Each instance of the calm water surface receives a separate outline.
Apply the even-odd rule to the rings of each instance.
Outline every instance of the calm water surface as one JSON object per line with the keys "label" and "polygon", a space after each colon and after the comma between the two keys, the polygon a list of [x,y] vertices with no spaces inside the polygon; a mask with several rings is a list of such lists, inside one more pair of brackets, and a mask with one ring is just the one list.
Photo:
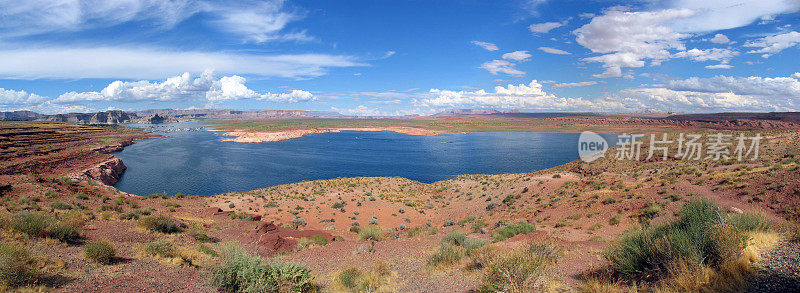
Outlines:
{"label": "calm water surface", "polygon": [[431,182],[450,178],[459,174],[494,174],[528,172],[549,168],[578,159],[577,144],[579,133],[518,133],[508,132],[453,134],[424,137],[387,132],[368,132],[348,131],[307,135],[300,138],[277,142],[257,143],[223,142],[219,132],[184,130],[201,128],[205,125],[191,122],[158,125],[133,125],[148,128],[168,137],[142,140],[113,155],[122,159],[128,168],[115,187],[125,192],[140,195],[156,193],[209,195],[231,191],[245,191],[280,184],[309,180],[361,176],[399,176],[423,182]]}

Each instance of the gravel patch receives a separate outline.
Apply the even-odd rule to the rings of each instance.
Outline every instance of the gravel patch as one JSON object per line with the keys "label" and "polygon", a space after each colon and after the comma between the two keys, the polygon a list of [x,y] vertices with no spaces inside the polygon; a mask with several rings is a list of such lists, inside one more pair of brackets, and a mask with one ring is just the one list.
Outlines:
{"label": "gravel patch", "polygon": [[779,242],[773,249],[762,255],[762,260],[755,264],[754,268],[757,275],[751,281],[752,286],[748,292],[800,292],[800,243],[792,242]]}

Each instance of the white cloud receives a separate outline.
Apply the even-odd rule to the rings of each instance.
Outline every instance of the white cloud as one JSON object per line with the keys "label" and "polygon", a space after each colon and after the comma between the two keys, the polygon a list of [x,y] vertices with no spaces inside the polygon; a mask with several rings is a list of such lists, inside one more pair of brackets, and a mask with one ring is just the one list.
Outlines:
{"label": "white cloud", "polygon": [[629,108],[656,108],[664,110],[695,112],[722,111],[797,111],[800,107],[800,80],[789,77],[744,77],[716,76],[709,78],[700,78],[696,77],[670,81],[662,87],[631,88],[622,90],[608,98],[624,104]]}
{"label": "white cloud", "polygon": [[770,56],[782,51],[788,48],[796,46],[800,43],[800,33],[793,31],[785,33],[768,36],[752,41],[748,42],[743,46],[761,48],[757,50],[748,51],[748,53],[763,53],[762,57],[767,58]]}
{"label": "white cloud", "polygon": [[475,45],[479,46],[489,51],[495,51],[499,50],[498,46],[492,43],[485,42],[479,41],[472,41],[471,43]]}
{"label": "white cloud", "polygon": [[717,33],[714,37],[710,39],[710,42],[720,44],[725,44],[730,43],[730,39],[725,35],[723,34]]}
{"label": "white cloud", "polygon": [[303,31],[280,34],[281,31],[291,22],[302,18],[299,14],[284,11],[284,1],[276,0],[278,1],[237,1],[221,3],[215,3],[209,2],[204,5],[211,12],[217,16],[212,22],[220,28],[224,30],[244,37],[249,41],[260,43],[271,41],[308,41],[313,39]]}
{"label": "white cloud", "polygon": [[793,78],[798,79],[800,80],[800,72],[796,72],[790,76]]}
{"label": "white cloud", "polygon": [[707,61],[723,61],[725,64],[731,58],[739,54],[739,52],[726,49],[715,48],[707,49],[699,49],[695,48],[693,49],[679,52],[673,55],[673,57],[680,58],[688,58],[694,61],[702,62]]}
{"label": "white cloud", "polygon": [[572,53],[570,53],[566,51],[554,48],[548,47],[539,47],[538,49],[546,53],[564,55],[568,55]]}
{"label": "white cloud", "polygon": [[733,67],[733,66],[728,64],[722,63],[723,64],[709,65],[705,66],[706,69],[729,69]]}
{"label": "white cloud", "polygon": [[669,25],[675,30],[682,33],[693,32],[707,32],[735,28],[745,26],[755,22],[766,16],[770,16],[794,12],[800,10],[800,1],[790,0],[771,0],[743,1],[733,2],[729,0],[706,0],[702,1],[692,0],[677,0],[668,2],[671,8],[683,8],[692,10],[698,12],[694,16],[686,18],[676,19]]}
{"label": "white cloud", "polygon": [[331,109],[342,114],[354,116],[380,116],[380,111],[376,109],[370,108],[363,105],[360,105],[355,108],[340,108],[332,107]]}
{"label": "white cloud", "polygon": [[596,53],[603,53],[604,55],[582,59],[591,62],[601,62],[606,69],[603,74],[596,75],[596,77],[621,77],[622,67],[641,67],[645,65],[643,59],[651,59],[652,64],[658,64],[671,56],[669,49],[685,50],[685,48],[680,39],[688,37],[671,29],[665,23],[694,15],[694,11],[686,9],[667,9],[653,12],[626,12],[614,10],[608,11],[604,14],[593,18],[591,22],[574,31],[578,43]]}
{"label": "white cloud", "polygon": [[534,33],[547,33],[553,29],[563,26],[566,24],[566,20],[565,22],[548,22],[542,23],[532,24],[529,26],[529,30]]}
{"label": "white cloud", "polygon": [[303,18],[299,13],[286,11],[283,0],[251,1],[229,1],[225,2],[197,0],[41,0],[15,1],[11,0],[0,0],[0,11],[3,11],[3,20],[0,24],[0,34],[7,36],[22,36],[55,32],[76,31],[109,27],[132,21],[144,21],[159,29],[168,29],[195,15],[204,15],[203,20],[220,30],[234,34],[247,40],[259,43],[269,41],[305,41],[313,39],[303,31],[281,33],[288,23]]}
{"label": "white cloud", "polygon": [[514,68],[515,64],[504,60],[494,60],[489,62],[484,63],[478,68],[484,69],[495,75],[499,73],[503,73],[514,76],[520,76],[525,74],[525,72],[518,70]]}
{"label": "white cloud", "polygon": [[598,84],[598,82],[594,81],[583,81],[583,82],[563,83],[554,84],[553,87],[558,88],[566,88],[577,87],[588,86]]}
{"label": "white cloud", "polygon": [[35,94],[20,90],[20,91],[9,89],[0,88],[0,107],[16,106],[21,105],[31,105],[40,103],[46,100],[47,97],[40,96]]}
{"label": "white cloud", "polygon": [[162,27],[171,27],[203,9],[202,3],[195,1],[139,0],[105,0],[99,1],[57,0],[53,1],[41,0],[16,1],[11,0],[1,0],[0,5],[0,11],[3,11],[3,20],[0,24],[0,30],[4,36],[20,36],[61,31],[73,31],[111,26],[134,20],[149,20]]}
{"label": "white cloud", "polygon": [[315,77],[325,74],[327,68],[360,66],[365,65],[348,56],[319,54],[270,55],[257,55],[238,53],[187,51],[179,51],[155,48],[111,47],[78,48],[58,47],[40,48],[30,48],[0,49],[0,77],[29,79],[44,78],[56,78],[159,79],[185,72],[201,72],[211,67],[215,72],[272,77],[301,78]]}
{"label": "white cloud", "polygon": [[505,59],[517,61],[527,61],[532,55],[527,52],[529,51],[513,51],[515,52],[506,53],[502,55],[502,58]]}
{"label": "white cloud", "polygon": [[751,96],[738,95],[730,92],[714,93],[675,90],[664,88],[632,88],[622,90],[613,97],[613,99],[625,100],[627,106],[631,108],[645,109],[652,108],[666,110],[696,112],[710,111],[761,110],[774,110],[777,109],[768,104],[760,101],[756,98]]}
{"label": "white cloud", "polygon": [[721,75],[708,78],[693,77],[686,79],[669,81],[666,87],[673,90],[690,91],[713,93],[724,93],[728,92],[740,95],[749,95],[758,96],[776,101],[781,100],[796,100],[800,99],[800,81],[791,77],[773,77],[775,78],[753,76],[749,77],[743,77],[723,76]]}
{"label": "white cloud", "polygon": [[[618,7],[606,10],[604,14],[593,18],[590,23],[574,31],[578,43],[596,53],[606,54],[600,56],[585,58],[584,61],[604,63],[605,73],[594,75],[598,77],[618,77],[622,75],[622,67],[643,67],[646,60],[650,60],[652,65],[658,65],[671,57],[670,50],[685,50],[682,40],[690,37],[692,33],[699,33],[734,28],[748,25],[764,17],[793,12],[800,10],[800,1],[782,0],[747,1],[731,5],[730,1],[722,0],[695,1],[690,0],[668,1],[667,9],[651,11],[625,12],[626,7]],[[755,42],[760,47],[770,47],[770,42]],[[782,46],[778,45],[773,49],[762,49],[768,54]],[[716,41],[723,41],[722,37],[715,36]]]}
{"label": "white cloud", "polygon": [[590,101],[579,99],[558,97],[543,91],[540,83],[533,79],[529,85],[521,84],[516,86],[510,84],[506,87],[498,86],[494,88],[494,92],[488,92],[484,90],[470,91],[455,91],[435,89],[431,89],[426,98],[417,102],[418,104],[429,107],[442,108],[476,107],[481,108],[509,108],[555,110],[571,110],[588,111],[604,109],[618,109],[621,105],[615,102],[602,100],[596,101]]}
{"label": "white cloud", "polygon": [[387,51],[382,58],[383,59],[389,58],[390,57],[396,54],[396,51]]}
{"label": "white cloud", "polygon": [[177,101],[204,98],[208,101],[215,102],[229,100],[249,99],[264,100],[275,102],[296,102],[313,100],[314,96],[310,92],[299,90],[293,90],[288,93],[275,94],[271,93],[260,94],[244,86],[245,78],[238,76],[226,76],[216,79],[211,71],[206,71],[195,79],[188,73],[169,78],[162,82],[152,82],[147,80],[130,82],[114,81],[102,90],[98,92],[69,92],[61,95],[51,102],[66,104],[77,104],[95,101],[114,101],[127,102],[150,101]]}

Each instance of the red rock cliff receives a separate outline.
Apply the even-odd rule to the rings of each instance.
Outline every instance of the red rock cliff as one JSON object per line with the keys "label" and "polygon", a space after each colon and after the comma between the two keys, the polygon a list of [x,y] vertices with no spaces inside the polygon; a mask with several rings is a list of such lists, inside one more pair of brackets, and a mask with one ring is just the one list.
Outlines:
{"label": "red rock cliff", "polygon": [[124,164],[121,159],[112,156],[112,157],[84,171],[84,175],[89,178],[103,183],[110,186],[116,183],[127,167]]}

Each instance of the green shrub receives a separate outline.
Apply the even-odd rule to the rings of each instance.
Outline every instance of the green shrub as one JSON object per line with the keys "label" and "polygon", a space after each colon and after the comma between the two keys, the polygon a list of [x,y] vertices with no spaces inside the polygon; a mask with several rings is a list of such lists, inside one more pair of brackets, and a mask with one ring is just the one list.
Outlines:
{"label": "green shrub", "polygon": [[84,256],[98,263],[105,264],[111,264],[115,256],[115,250],[113,246],[109,243],[105,241],[97,241],[87,244],[84,248]]}
{"label": "green shrub", "polygon": [[481,292],[531,292],[538,291],[535,287],[537,280],[547,272],[547,267],[554,262],[558,255],[558,250],[554,245],[544,244],[530,244],[525,247],[512,252],[498,255],[491,261],[484,272],[481,288]]}
{"label": "green shrub", "polygon": [[433,266],[453,265],[460,262],[465,257],[471,256],[474,251],[488,244],[487,240],[468,238],[462,233],[456,232],[450,232],[443,237],[439,249],[430,256],[428,260],[428,265]]}
{"label": "green shrub", "polygon": [[0,223],[5,228],[24,233],[33,237],[58,239],[63,242],[72,242],[78,239],[79,235],[78,231],[82,223],[75,222],[71,223],[61,222],[50,216],[45,214],[32,212],[21,212],[5,216]]}
{"label": "green shrub", "polygon": [[26,285],[34,282],[38,276],[38,272],[34,265],[34,261],[30,256],[27,250],[6,244],[0,244],[0,284],[11,287],[16,287]]}
{"label": "green shrub", "polygon": [[153,210],[152,208],[148,208],[146,209],[140,209],[128,211],[120,215],[120,219],[127,220],[137,220],[141,218],[143,216],[147,216],[152,214]]}
{"label": "green shrub", "polygon": [[52,209],[59,210],[65,210],[72,209],[72,206],[69,204],[62,201],[58,201],[51,203],[50,206]]}
{"label": "green shrub", "polygon": [[314,290],[313,278],[309,269],[302,265],[287,263],[281,263],[274,260],[264,261],[260,256],[246,253],[239,244],[232,244],[225,247],[222,254],[221,261],[209,268],[210,276],[210,283],[221,292],[308,292]]}
{"label": "green shrub", "polygon": [[322,235],[317,234],[310,237],[303,237],[299,239],[297,245],[295,246],[295,250],[298,251],[314,246],[323,246],[328,244],[328,239]]}
{"label": "green shrub", "polygon": [[368,240],[377,241],[381,241],[383,237],[383,231],[379,228],[381,227],[374,226],[371,226],[360,229],[358,233],[358,240],[361,241]]}
{"label": "green shrub", "polygon": [[518,223],[505,226],[496,232],[493,236],[494,241],[497,242],[507,239],[519,234],[527,234],[532,232],[536,230],[535,225],[525,222],[518,222]]}
{"label": "green shrub", "polygon": [[358,283],[359,278],[361,277],[362,273],[359,269],[355,268],[349,268],[339,273],[337,279],[344,287],[348,289],[353,290],[357,289]]}
{"label": "green shrub", "polygon": [[771,225],[764,215],[758,214],[744,213],[746,214],[732,214],[728,217],[728,221],[735,227],[743,231],[768,231],[771,227]]}
{"label": "green shrub", "polygon": [[625,234],[605,252],[604,256],[610,263],[612,268],[620,275],[630,278],[642,278],[648,276],[658,277],[665,276],[673,265],[680,261],[686,261],[692,263],[700,263],[714,266],[738,254],[744,247],[746,243],[746,237],[741,230],[730,224],[726,224],[721,210],[714,204],[706,200],[688,202],[684,205],[679,213],[676,221],[660,225],[634,229]]}
{"label": "green shrub", "polygon": [[466,240],[466,235],[462,233],[453,231],[455,232],[452,232],[448,233],[442,238],[441,242],[443,243],[447,243],[459,246],[462,246]]}
{"label": "green shrub", "polygon": [[161,215],[154,215],[145,217],[140,220],[140,225],[147,229],[155,232],[159,232],[167,234],[176,233],[181,232],[183,229],[182,225],[169,216]]}
{"label": "green shrub", "polygon": [[159,240],[152,242],[146,244],[144,248],[145,253],[152,256],[157,256],[161,257],[170,258],[178,256],[178,254],[174,247],[172,243],[165,239],[159,239]]}
{"label": "green shrub", "polygon": [[466,253],[464,248],[460,246],[449,243],[442,243],[437,251],[432,254],[429,258],[427,264],[431,266],[439,266],[452,265],[458,263],[464,257]]}

